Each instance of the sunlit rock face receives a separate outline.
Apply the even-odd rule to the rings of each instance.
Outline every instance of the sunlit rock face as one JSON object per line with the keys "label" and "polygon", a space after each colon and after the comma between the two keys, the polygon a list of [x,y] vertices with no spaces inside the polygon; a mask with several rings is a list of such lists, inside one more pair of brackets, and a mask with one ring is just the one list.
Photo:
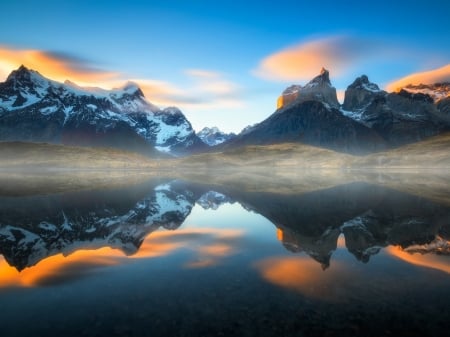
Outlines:
{"label": "sunlit rock face", "polygon": [[313,100],[314,101],[319,101],[330,107],[339,108],[340,105],[337,99],[336,90],[331,84],[329,77],[329,71],[323,68],[322,67],[320,74],[313,79],[304,86],[298,85],[293,85],[287,88],[278,99],[277,104],[278,109],[288,105],[293,102],[301,102]]}
{"label": "sunlit rock face", "polygon": [[277,109],[279,109],[285,106],[290,104],[296,100],[298,96],[299,91],[302,89],[302,85],[291,85],[282,92],[277,101]]}

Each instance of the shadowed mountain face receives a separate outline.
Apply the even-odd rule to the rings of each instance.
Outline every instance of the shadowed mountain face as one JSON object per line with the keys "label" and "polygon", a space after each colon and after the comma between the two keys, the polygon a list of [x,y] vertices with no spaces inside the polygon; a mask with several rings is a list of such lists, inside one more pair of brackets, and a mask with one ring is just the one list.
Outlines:
{"label": "shadowed mountain face", "polygon": [[360,261],[366,262],[384,247],[391,245],[399,246],[406,251],[428,253],[448,253],[448,242],[450,238],[450,208],[425,199],[368,183],[352,183],[305,193],[294,192],[290,193],[264,192],[253,192],[228,185],[213,185],[193,183],[178,180],[150,181],[143,184],[115,190],[61,193],[48,195],[0,196],[0,252],[9,264],[20,270],[34,265],[46,257],[60,253],[69,254],[79,249],[108,247],[120,249],[128,256],[138,251],[145,237],[160,227],[171,230],[177,229],[190,213],[195,204],[206,209],[216,210],[221,204],[238,202],[246,209],[264,216],[278,228],[278,237],[286,248],[293,252],[305,252],[325,268],[329,267],[331,257],[338,244],[338,238],[343,234],[347,249]]}
{"label": "shadowed mountain face", "polygon": [[386,146],[385,142],[376,132],[344,115],[336,108],[325,105],[323,102],[310,100],[290,105],[276,112],[268,118],[245,133],[240,135],[224,144],[224,148],[238,147],[248,145],[262,145],[291,142],[295,142],[322,147],[343,152],[358,154],[364,154],[384,149]]}

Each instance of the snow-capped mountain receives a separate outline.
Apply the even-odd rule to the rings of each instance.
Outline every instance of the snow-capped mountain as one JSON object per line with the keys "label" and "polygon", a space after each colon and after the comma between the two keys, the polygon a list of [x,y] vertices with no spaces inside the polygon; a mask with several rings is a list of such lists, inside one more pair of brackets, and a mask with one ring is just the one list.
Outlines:
{"label": "snow-capped mountain", "polygon": [[19,140],[58,143],[75,145],[116,147],[148,154],[158,151],[177,155],[191,152],[204,146],[193,130],[191,125],[179,109],[173,108],[160,109],[146,100],[140,88],[135,83],[127,83],[121,89],[105,90],[98,88],[82,88],[67,80],[64,84],[47,79],[37,72],[22,66],[10,74],[5,82],[0,83],[0,140],[7,141]]}
{"label": "snow-capped mountain", "polygon": [[201,131],[197,133],[197,135],[203,142],[209,146],[214,146],[220,144],[233,138],[236,136],[234,133],[228,133],[228,134],[223,132],[216,127],[208,128],[210,127],[204,127]]}

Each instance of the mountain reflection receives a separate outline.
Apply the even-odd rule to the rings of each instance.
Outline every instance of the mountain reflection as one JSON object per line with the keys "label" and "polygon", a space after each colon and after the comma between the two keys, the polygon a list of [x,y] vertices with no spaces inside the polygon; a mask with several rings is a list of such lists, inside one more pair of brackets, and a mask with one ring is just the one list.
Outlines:
{"label": "mountain reflection", "polygon": [[[27,268],[39,264],[43,269],[52,270],[61,265],[64,256],[71,255],[71,263],[88,264],[92,267],[117,263],[126,255],[136,257],[160,256],[179,248],[189,246],[195,239],[198,259],[185,266],[193,268],[215,265],[218,258],[232,254],[233,248],[230,239],[244,234],[238,230],[225,229],[193,230],[178,229],[188,216],[195,205],[205,209],[216,210],[221,204],[238,202],[247,210],[262,215],[276,226],[278,238],[287,250],[295,253],[304,252],[326,269],[329,265],[333,253],[344,240],[346,249],[362,262],[368,262],[371,256],[388,246],[399,246],[402,253],[395,255],[390,247],[387,252],[406,260],[401,254],[418,253],[448,254],[450,235],[450,207],[427,199],[377,185],[363,182],[354,182],[310,192],[293,192],[259,191],[241,189],[225,184],[194,183],[181,180],[159,179],[117,189],[27,195],[23,196],[0,196],[0,252],[8,264],[25,273]],[[284,270],[282,263],[266,272],[268,280]],[[42,274],[38,281],[32,279],[28,284],[45,283]],[[155,231],[160,228],[177,231]],[[92,254],[85,254],[86,250],[97,251]]]}

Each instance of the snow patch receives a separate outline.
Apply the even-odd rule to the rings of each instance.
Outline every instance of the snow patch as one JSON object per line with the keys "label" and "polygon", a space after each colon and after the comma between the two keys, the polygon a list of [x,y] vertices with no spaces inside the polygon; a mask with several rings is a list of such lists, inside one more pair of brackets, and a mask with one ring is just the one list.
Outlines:
{"label": "snow patch", "polygon": [[39,112],[44,115],[49,115],[57,111],[58,109],[58,107],[56,106],[49,106],[51,107],[47,107],[39,109]]}

